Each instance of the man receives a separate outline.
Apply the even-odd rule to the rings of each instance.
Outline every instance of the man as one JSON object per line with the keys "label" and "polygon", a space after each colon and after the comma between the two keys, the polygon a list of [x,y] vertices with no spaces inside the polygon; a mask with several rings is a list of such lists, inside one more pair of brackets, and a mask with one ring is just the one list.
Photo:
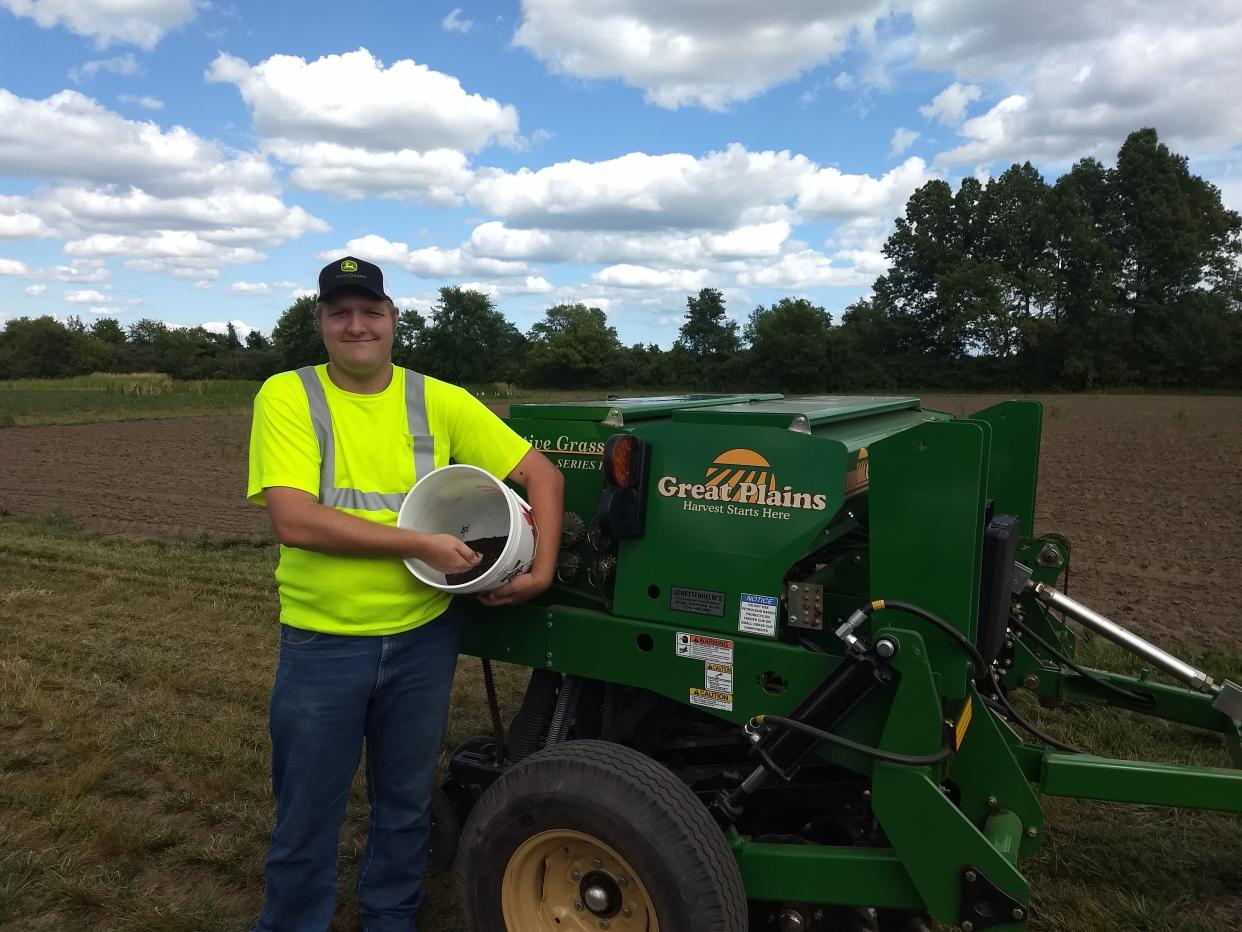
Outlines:
{"label": "man", "polygon": [[327,932],[335,909],[339,829],[364,740],[370,820],[367,847],[359,870],[358,891],[365,932],[416,932],[429,835],[429,799],[446,719],[458,644],[458,626],[447,595],[420,583],[400,561],[414,555],[445,573],[465,571],[481,558],[452,534],[429,535],[395,527],[403,494],[428,471],[453,461],[473,464],[524,486],[541,534],[532,570],[480,599],[491,607],[519,603],[545,590],[552,582],[561,529],[563,481],[560,471],[468,393],[457,387],[391,364],[398,310],[385,293],[380,268],[347,256],[321,270],[316,318],[330,362],[276,375],[263,384],[254,404],[248,499],[267,507],[282,548],[276,575],[281,605],[281,645],[270,709],[276,819],[266,866],[267,898],[255,932]]}

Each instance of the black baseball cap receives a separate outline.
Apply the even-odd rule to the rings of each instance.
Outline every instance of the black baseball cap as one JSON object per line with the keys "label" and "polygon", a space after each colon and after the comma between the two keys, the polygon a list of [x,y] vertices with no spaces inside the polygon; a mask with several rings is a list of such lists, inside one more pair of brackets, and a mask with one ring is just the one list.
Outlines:
{"label": "black baseball cap", "polygon": [[319,300],[327,300],[336,292],[350,289],[362,291],[382,299],[389,299],[384,290],[383,273],[378,266],[352,256],[347,256],[330,263],[321,270],[319,277]]}

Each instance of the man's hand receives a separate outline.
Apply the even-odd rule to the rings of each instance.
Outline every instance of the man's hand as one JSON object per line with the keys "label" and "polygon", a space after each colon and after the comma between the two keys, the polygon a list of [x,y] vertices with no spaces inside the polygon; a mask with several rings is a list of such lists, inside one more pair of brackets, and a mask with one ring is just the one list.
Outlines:
{"label": "man's hand", "polygon": [[417,551],[411,554],[444,574],[460,573],[468,570],[478,564],[482,556],[473,550],[463,541],[450,534],[423,535]]}
{"label": "man's hand", "polygon": [[517,604],[527,601],[545,591],[551,584],[551,578],[545,580],[532,573],[525,573],[519,575],[500,588],[479,596],[479,601],[485,605],[492,607]]}

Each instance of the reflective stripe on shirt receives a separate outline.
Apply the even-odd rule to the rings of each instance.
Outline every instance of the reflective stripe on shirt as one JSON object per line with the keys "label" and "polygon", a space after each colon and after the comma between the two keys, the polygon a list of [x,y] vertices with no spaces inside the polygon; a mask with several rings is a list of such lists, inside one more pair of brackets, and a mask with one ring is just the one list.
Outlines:
{"label": "reflective stripe on shirt", "polygon": [[[319,503],[334,507],[365,511],[399,510],[406,493],[379,493],[335,486],[335,442],[331,416],[324,389],[313,365],[295,370],[307,395],[312,420],[321,455]],[[434,439],[430,432],[425,399],[425,380],[422,374],[405,369],[405,396],[408,430],[413,440],[415,475],[416,480],[434,470]]]}

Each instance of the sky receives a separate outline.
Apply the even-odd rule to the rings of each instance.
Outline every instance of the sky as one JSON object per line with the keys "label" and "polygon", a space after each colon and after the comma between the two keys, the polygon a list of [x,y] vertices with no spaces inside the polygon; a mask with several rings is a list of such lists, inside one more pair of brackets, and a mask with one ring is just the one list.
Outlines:
{"label": "sky", "polygon": [[604,309],[623,341],[672,345],[690,293],[719,288],[734,319],[785,296],[809,297],[838,317],[886,268],[881,246],[910,193],[931,178],[994,177],[1015,161],[1031,160],[1050,181],[1086,154],[1110,164],[1128,132],[1148,125],[1222,191],[1227,206],[1242,209],[1242,12],[1238,0],[1042,0],[548,0],[338,3],[321,0],[0,0],[0,319],[38,315],[159,319],[176,326],[269,330],[296,297],[314,293],[319,267],[346,253],[378,262],[397,305],[427,311],[446,284],[481,289],[524,332],[554,303],[581,302]]}

